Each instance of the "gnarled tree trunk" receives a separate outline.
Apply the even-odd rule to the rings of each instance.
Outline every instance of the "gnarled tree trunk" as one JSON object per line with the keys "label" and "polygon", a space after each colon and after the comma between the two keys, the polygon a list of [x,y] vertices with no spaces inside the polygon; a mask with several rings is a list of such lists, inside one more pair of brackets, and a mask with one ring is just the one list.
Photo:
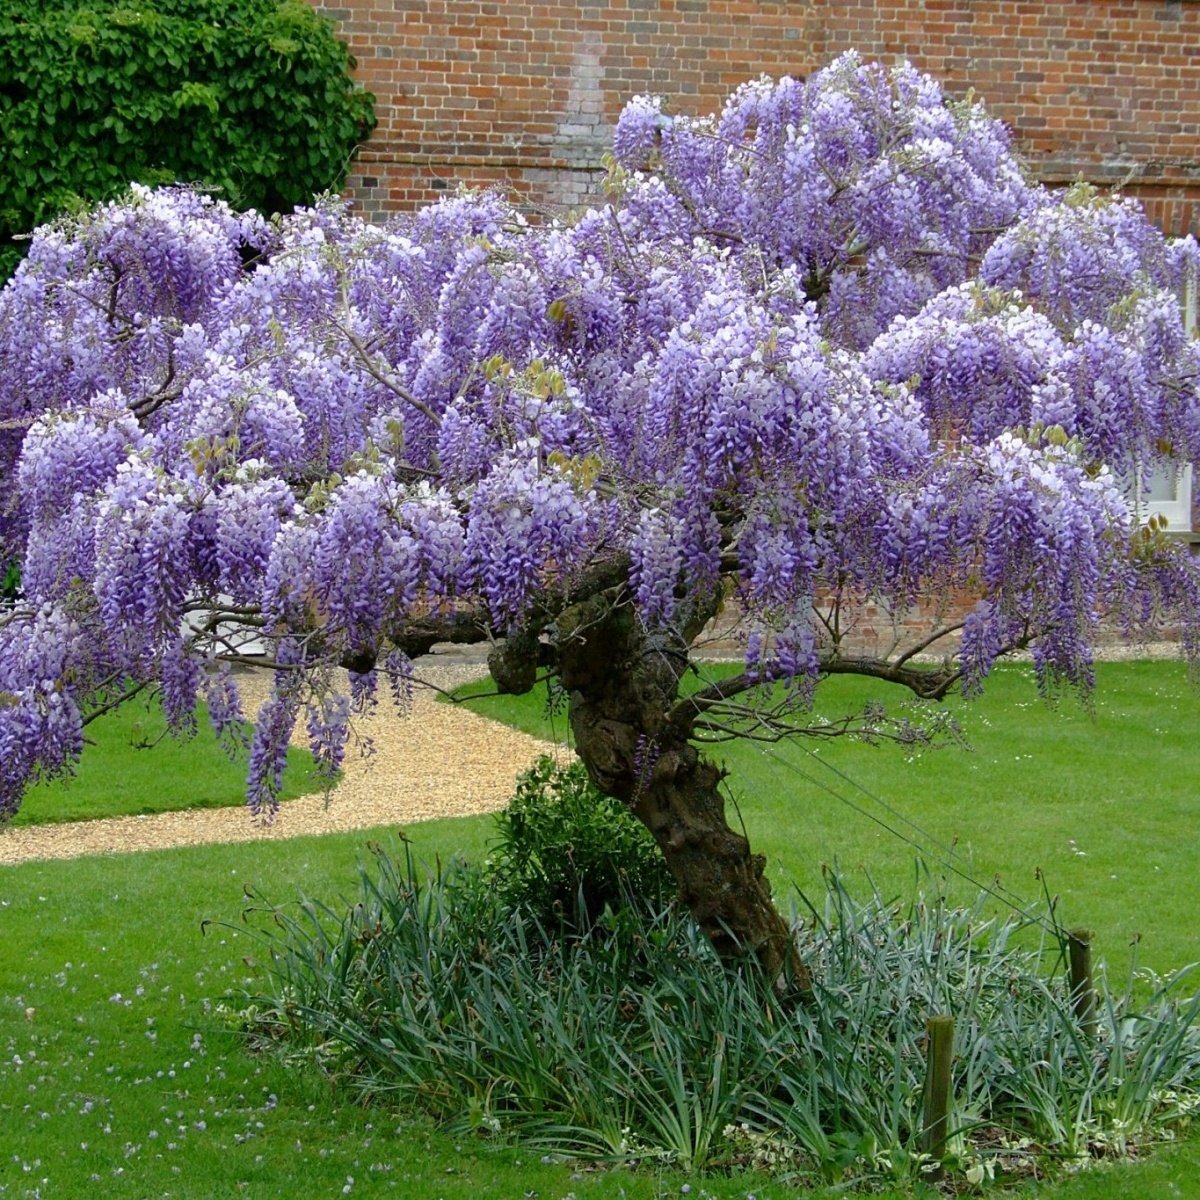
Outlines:
{"label": "gnarled tree trunk", "polygon": [[679,894],[721,957],[731,962],[751,953],[776,984],[807,991],[810,979],[799,959],[788,925],[776,909],[764,871],[766,859],[751,852],[747,838],[729,827],[719,786],[723,772],[703,757],[667,720],[689,660],[683,639],[663,640],[646,636],[629,605],[614,605],[609,597],[598,597],[575,606],[558,621],[556,641],[560,679],[569,696],[569,711],[577,752],[598,788],[625,803],[654,837],[679,888]]}

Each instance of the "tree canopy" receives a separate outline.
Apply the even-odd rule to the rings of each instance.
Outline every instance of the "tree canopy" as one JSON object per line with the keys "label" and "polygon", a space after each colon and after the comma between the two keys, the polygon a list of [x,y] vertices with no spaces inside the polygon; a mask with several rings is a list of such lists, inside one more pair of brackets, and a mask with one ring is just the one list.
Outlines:
{"label": "tree canopy", "polygon": [[[714,118],[669,117],[658,100],[634,99],[618,121],[607,205],[536,227],[496,194],[461,195],[377,228],[334,201],[269,221],[184,190],[145,191],[43,229],[0,301],[0,557],[20,556],[24,594],[0,619],[0,812],[15,812],[29,779],[71,769],[90,717],[148,682],[158,687],[171,722],[188,730],[200,694],[219,731],[236,738],[238,631],[251,628],[270,645],[275,684],[249,748],[249,801],[256,814],[271,812],[289,736],[302,718],[323,768],[337,771],[354,711],[369,707],[378,686],[408,687],[417,658],[439,641],[488,641],[497,686],[521,692],[546,672],[566,690],[577,748],[596,784],[628,804],[655,836],[688,904],[723,954],[752,950],[772,970],[788,961],[787,934],[745,838],[726,825],[719,778],[698,739],[795,728],[825,674],[863,672],[929,697],[980,688],[997,657],[1027,646],[1043,684],[1092,685],[1092,648],[1103,621],[1137,637],[1169,617],[1193,659],[1200,648],[1200,572],[1155,523],[1139,528],[1126,482],[1163,459],[1200,457],[1200,352],[1184,330],[1177,293],[1198,259],[1194,241],[1167,242],[1134,202],[1078,188],[1054,193],[1025,179],[1004,127],[908,66],[889,70],[846,55],[810,79],[748,82]],[[703,626],[727,603],[737,604],[745,633],[745,671],[684,696],[680,684]],[[966,615],[874,652],[853,635],[867,603],[902,611],[949,593],[972,598]],[[885,719],[872,709],[844,725],[871,734]]]}

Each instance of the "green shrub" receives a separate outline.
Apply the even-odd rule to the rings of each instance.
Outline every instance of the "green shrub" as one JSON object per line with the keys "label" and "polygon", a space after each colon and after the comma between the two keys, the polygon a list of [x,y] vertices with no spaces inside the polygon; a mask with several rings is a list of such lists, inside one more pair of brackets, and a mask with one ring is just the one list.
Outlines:
{"label": "green shrub", "polygon": [[632,896],[658,908],[674,894],[675,886],[652,836],[620,802],[601,794],[589,780],[582,762],[560,767],[552,757],[544,756],[518,778],[514,796],[497,818],[497,837],[485,870],[489,886],[509,909],[519,908],[549,928],[563,920],[578,928],[594,922],[607,908],[618,909]]}
{"label": "green shrub", "polygon": [[14,560],[6,565],[0,567],[0,602],[11,601],[16,599],[19,593],[21,577],[18,563]]}
{"label": "green shrub", "polygon": [[552,1152],[620,1160],[767,1168],[803,1184],[920,1180],[929,1164],[920,1151],[926,1019],[937,1012],[956,1017],[952,1129],[945,1169],[959,1186],[994,1177],[1028,1177],[1098,1157],[1131,1154],[1187,1122],[1200,1105],[1200,999],[1178,999],[1179,981],[1158,981],[1144,1005],[1109,990],[1100,976],[1099,1028],[1093,1040],[1081,1031],[1063,975],[1060,932],[1047,916],[986,920],[980,907],[951,910],[938,901],[902,905],[850,898],[834,876],[797,937],[814,979],[813,997],[791,1009],[778,1007],[754,972],[730,972],[679,906],[608,911],[592,928],[566,939],[499,903],[472,869],[456,864],[430,881],[379,849],[351,905],[265,905],[257,916],[270,977],[262,994],[239,996],[234,1009],[254,1040],[304,1062],[314,1061],[370,1098],[431,1114],[454,1129],[506,1135]]}
{"label": "green shrub", "polygon": [[374,128],[373,97],[354,85],[348,74],[354,62],[327,20],[301,0],[11,0],[0,6],[0,127],[4,129],[5,152],[0,158],[0,280],[10,274],[22,251],[11,239],[62,212],[119,195],[132,181],[152,185],[185,180],[220,192],[232,205],[272,213],[310,202],[314,193],[341,187],[354,149]]}

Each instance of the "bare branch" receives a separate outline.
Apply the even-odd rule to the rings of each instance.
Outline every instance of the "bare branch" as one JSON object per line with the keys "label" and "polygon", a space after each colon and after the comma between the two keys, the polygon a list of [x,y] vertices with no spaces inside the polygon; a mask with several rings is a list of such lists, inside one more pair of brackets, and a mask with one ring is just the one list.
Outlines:
{"label": "bare branch", "polygon": [[760,721],[757,727],[731,721],[726,722],[707,717],[697,722],[693,732],[705,743],[739,740],[773,744],[792,738],[805,738],[831,740],[844,737],[859,739],[868,742],[886,742],[904,745],[934,746],[934,737],[927,730],[904,721],[874,719],[863,712],[825,722],[798,724],[776,720]]}
{"label": "bare branch", "polygon": [[717,681],[690,695],[677,700],[668,711],[665,721],[668,727],[684,733],[695,728],[698,720],[709,710],[725,703],[732,698],[762,685],[762,679],[747,672],[742,673]]}
{"label": "bare branch", "polygon": [[249,606],[219,605],[202,599],[198,599],[184,603],[182,610],[184,614],[195,612],[221,613],[232,619],[252,618],[261,616],[261,610],[257,605]]}
{"label": "bare branch", "polygon": [[205,610],[211,613],[199,628],[204,633],[216,632],[220,625],[229,624],[236,624],[251,628],[262,629],[266,628],[266,618],[262,616],[255,609],[243,610],[215,609]]}
{"label": "bare branch", "polygon": [[911,647],[895,660],[895,665],[902,666],[915,656],[925,651],[930,646],[943,637],[961,630],[965,626],[965,621],[958,621],[935,630],[928,636]]}
{"label": "bare branch", "polygon": [[106,713],[119,707],[143,691],[148,685],[150,681],[141,681],[127,689],[118,696],[83,715],[80,723],[85,726]]}
{"label": "bare branch", "polygon": [[408,389],[395,379],[384,374],[373,362],[370,351],[353,333],[339,322],[333,320],[332,323],[356,351],[360,364],[376,381],[423,415],[436,427],[440,425],[441,418],[432,408],[418,398]]}
{"label": "bare branch", "polygon": [[135,325],[133,319],[115,311],[115,298],[116,282],[110,294],[108,303],[102,303],[79,288],[64,281],[58,281],[55,286],[60,287],[90,304],[102,312],[110,323],[120,322],[129,329],[133,329]]}
{"label": "bare branch", "polygon": [[171,385],[175,382],[176,368],[173,341],[169,341],[167,348],[167,361],[164,377],[157,389],[129,405],[130,410],[139,420],[143,420],[155,412],[164,405],[177,399],[182,395],[183,388],[182,384]]}
{"label": "bare branch", "polygon": [[216,657],[221,663],[259,668],[279,672],[298,672],[305,670],[305,663],[281,663],[267,656],[245,655],[232,650],[219,652]]}
{"label": "bare branch", "polygon": [[106,318],[109,324],[114,322],[116,315],[119,287],[123,274],[118,264],[112,264],[113,278],[106,310]]}

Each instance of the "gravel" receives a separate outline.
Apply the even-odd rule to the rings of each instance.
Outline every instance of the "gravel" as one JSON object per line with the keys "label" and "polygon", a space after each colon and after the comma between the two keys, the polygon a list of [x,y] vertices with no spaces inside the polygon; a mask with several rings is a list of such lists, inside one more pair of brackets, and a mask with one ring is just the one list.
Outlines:
{"label": "gravel", "polygon": [[[342,779],[329,795],[317,794],[284,803],[272,824],[256,824],[243,808],[208,809],[35,826],[12,827],[0,832],[0,864],[205,844],[285,839],[387,825],[403,826],[427,820],[491,812],[502,808],[512,794],[514,778],[541,753],[566,754],[563,750],[458,707],[436,702],[433,690],[418,687],[410,715],[398,714],[382,686],[376,714],[355,720],[355,737],[348,749]],[[422,680],[445,691],[487,673],[481,662],[433,659],[420,663]],[[246,709],[252,715],[267,695],[269,681],[256,671],[238,678]],[[361,739],[370,739],[374,749],[371,755],[361,753]],[[305,743],[301,727],[296,744]]]}

